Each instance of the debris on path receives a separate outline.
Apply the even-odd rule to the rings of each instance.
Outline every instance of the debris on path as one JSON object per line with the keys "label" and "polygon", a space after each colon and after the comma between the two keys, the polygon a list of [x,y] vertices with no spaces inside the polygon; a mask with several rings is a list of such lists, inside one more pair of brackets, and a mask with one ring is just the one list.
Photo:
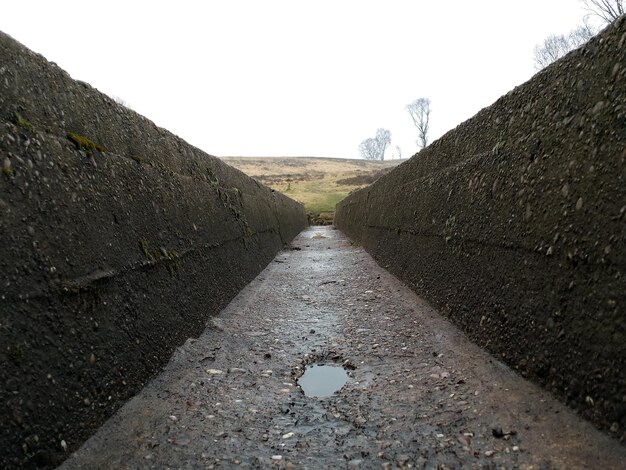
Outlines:
{"label": "debris on path", "polygon": [[[284,251],[213,320],[200,338],[188,340],[175,354],[164,371],[102,427],[89,441],[66,461],[62,468],[281,468],[287,469],[346,468],[537,468],[620,468],[626,460],[626,448],[577,417],[572,411],[473,344],[463,334],[340,233],[328,227],[313,227],[298,236],[289,250]],[[308,365],[334,365],[347,371],[349,379],[333,396],[318,398],[304,395],[297,382]]]}

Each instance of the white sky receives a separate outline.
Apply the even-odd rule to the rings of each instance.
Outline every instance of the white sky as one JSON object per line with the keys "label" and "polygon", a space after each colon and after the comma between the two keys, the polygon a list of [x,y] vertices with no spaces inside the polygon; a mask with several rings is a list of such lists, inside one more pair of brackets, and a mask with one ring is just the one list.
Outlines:
{"label": "white sky", "polygon": [[566,33],[580,23],[585,13],[579,0],[526,0],[518,2],[503,0],[312,0],[126,1],[0,0],[0,29],[68,71],[74,78],[86,81],[104,93],[124,99],[130,107],[210,154],[221,156],[311,156],[357,158],[360,141],[373,136],[379,126],[392,131],[392,149],[399,145],[405,158],[416,153],[416,131],[404,105],[422,96],[432,99],[431,138],[437,138],[533,75],[533,48],[551,33]]}

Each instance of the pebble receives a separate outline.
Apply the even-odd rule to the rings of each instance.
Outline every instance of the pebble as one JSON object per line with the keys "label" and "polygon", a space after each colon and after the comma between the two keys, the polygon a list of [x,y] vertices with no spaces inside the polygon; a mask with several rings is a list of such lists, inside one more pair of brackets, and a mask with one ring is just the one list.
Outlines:
{"label": "pebble", "polygon": [[292,432],[290,432],[285,434],[281,437],[284,439],[288,439],[294,436],[294,433]]}
{"label": "pebble", "polygon": [[168,418],[172,421],[174,422],[178,421],[178,418],[174,415],[170,415]]}
{"label": "pebble", "polygon": [[495,451],[491,450],[487,450],[489,451],[485,451],[484,454],[486,457],[490,457],[494,455]]}
{"label": "pebble", "polygon": [[274,455],[270,458],[275,461],[279,461],[282,460],[282,455]]}
{"label": "pebble", "polygon": [[206,371],[208,374],[215,375],[223,374],[224,372],[222,370],[216,369],[207,369]]}

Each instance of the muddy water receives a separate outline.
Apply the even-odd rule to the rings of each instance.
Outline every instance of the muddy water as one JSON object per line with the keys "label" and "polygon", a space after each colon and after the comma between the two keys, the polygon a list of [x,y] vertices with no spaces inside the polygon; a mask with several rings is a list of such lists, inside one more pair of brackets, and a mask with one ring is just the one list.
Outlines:
{"label": "muddy water", "polygon": [[[227,468],[340,469],[353,468],[522,468],[527,469],[624,468],[626,448],[578,418],[561,404],[474,345],[413,292],[381,268],[359,247],[355,247],[339,232],[329,227],[315,227],[304,232],[284,251],[213,320],[201,338],[190,340],[178,349],[164,371],[127,404],[65,464],[64,468],[190,468],[214,469]],[[297,382],[311,364],[340,365],[349,370],[350,379],[331,395],[320,399],[304,396]]]}
{"label": "muddy water", "polygon": [[320,398],[332,396],[336,392],[348,381],[348,374],[342,367],[331,365],[311,365],[306,368],[305,372],[298,380],[298,384],[302,389],[306,397],[307,396]]}

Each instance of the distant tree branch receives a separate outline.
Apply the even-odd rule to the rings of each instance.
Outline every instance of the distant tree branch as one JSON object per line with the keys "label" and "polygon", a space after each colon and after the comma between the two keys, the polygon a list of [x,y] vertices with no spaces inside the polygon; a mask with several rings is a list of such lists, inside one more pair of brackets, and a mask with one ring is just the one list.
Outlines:
{"label": "distant tree branch", "polygon": [[587,10],[595,16],[599,18],[607,24],[611,23],[625,13],[623,0],[582,0]]}
{"label": "distant tree branch", "polygon": [[427,98],[420,98],[405,106],[405,108],[410,115],[418,131],[418,139],[417,143],[420,148],[425,148],[428,144],[429,119],[431,110],[430,106],[432,102]]}

